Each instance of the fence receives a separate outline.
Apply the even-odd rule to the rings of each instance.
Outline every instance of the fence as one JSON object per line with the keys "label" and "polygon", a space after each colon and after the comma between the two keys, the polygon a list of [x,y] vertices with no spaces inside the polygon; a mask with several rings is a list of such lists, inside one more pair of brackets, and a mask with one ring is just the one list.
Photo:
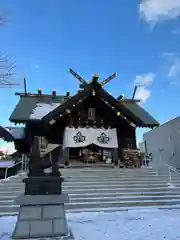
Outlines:
{"label": "fence", "polygon": [[20,171],[21,172],[27,172],[28,168],[28,160],[27,156],[23,155],[22,154],[22,158],[21,161],[17,162],[17,163],[12,165],[8,167],[6,167],[5,172],[4,178],[6,179],[8,176],[8,172],[13,168],[19,165],[21,166]]}

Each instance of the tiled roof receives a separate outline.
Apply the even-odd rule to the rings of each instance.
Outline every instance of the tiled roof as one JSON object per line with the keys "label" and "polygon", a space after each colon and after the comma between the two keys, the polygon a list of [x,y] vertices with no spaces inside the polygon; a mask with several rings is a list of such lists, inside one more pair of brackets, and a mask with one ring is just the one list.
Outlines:
{"label": "tiled roof", "polygon": [[[59,111],[64,111],[64,108],[71,106],[74,102],[78,101],[79,97],[83,99],[87,96],[92,89],[90,89],[94,86],[88,86],[87,89],[82,90],[78,93],[70,98],[63,96],[42,95],[40,96],[37,95],[33,96],[21,96],[21,97],[12,114],[9,121],[16,122],[25,122],[31,120],[39,120],[43,119],[43,120],[51,118],[54,114],[58,114]],[[139,126],[146,127],[150,127],[159,126],[159,123],[146,111],[135,101],[131,100],[120,100],[118,105],[118,101],[107,92],[103,88],[100,92],[105,98],[109,98],[110,102],[115,105],[125,114],[132,119]],[[37,113],[35,113],[38,112],[38,116]]]}
{"label": "tiled roof", "polygon": [[125,101],[121,100],[121,103],[130,111],[144,123],[144,125],[160,126],[159,125],[159,124],[147,111],[134,101]]}
{"label": "tiled roof", "polygon": [[[15,108],[10,117],[10,121],[15,122],[25,122],[29,120],[35,120],[39,119],[50,112],[51,111],[58,106],[59,106],[65,101],[66,97],[62,96],[51,96],[47,95],[43,96],[44,95],[40,96],[35,95],[37,96],[21,96],[21,97],[18,103]],[[36,113],[35,113],[37,108],[40,109],[41,114],[40,114],[39,118],[36,117]]]}

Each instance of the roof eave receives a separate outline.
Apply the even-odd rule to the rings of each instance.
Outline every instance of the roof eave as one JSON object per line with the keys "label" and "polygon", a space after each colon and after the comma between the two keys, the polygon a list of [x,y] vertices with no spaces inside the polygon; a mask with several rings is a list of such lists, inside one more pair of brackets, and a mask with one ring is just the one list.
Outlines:
{"label": "roof eave", "polygon": [[42,118],[42,121],[49,121],[57,115],[64,112],[64,110],[72,107],[75,102],[80,98],[78,97],[85,97],[80,95],[87,95],[85,94],[89,95],[89,93],[90,93],[92,89],[92,85],[88,85],[84,90],[80,91],[76,94],[70,98],[61,105],[55,109],[50,112]]}
{"label": "roof eave", "polygon": [[152,128],[159,127],[160,124],[137,124],[137,127],[142,128]]}
{"label": "roof eave", "polygon": [[17,119],[9,118],[9,121],[15,123],[16,124],[21,123],[25,124],[31,122],[31,123],[34,122],[35,123],[36,122],[40,122],[43,120],[41,119]]}

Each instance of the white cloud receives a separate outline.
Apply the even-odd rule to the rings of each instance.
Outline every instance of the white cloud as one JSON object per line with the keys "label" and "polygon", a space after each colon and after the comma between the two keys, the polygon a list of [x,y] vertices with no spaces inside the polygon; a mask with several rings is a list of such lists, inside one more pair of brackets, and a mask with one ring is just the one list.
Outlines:
{"label": "white cloud", "polygon": [[137,75],[135,79],[135,84],[139,86],[138,87],[135,95],[136,99],[142,100],[141,101],[142,105],[143,104],[149,99],[151,95],[151,91],[148,87],[152,84],[154,79],[155,79],[155,74],[151,73],[147,73],[149,74],[139,75]]}
{"label": "white cloud", "polygon": [[170,19],[175,19],[180,16],[180,0],[141,0],[141,2],[139,5],[139,11],[141,18],[142,18],[149,23],[155,25],[156,23],[164,21]]}
{"label": "white cloud", "polygon": [[137,75],[135,80],[135,84],[146,86],[147,86],[151,85],[155,77],[155,74],[151,73],[147,73],[149,74],[141,75]]}
{"label": "white cloud", "polygon": [[171,77],[176,77],[180,75],[180,58],[176,57],[176,59],[175,57],[172,63],[168,72],[168,76]]}
{"label": "white cloud", "polygon": [[174,59],[174,57],[178,56],[178,54],[174,52],[165,52],[162,54],[162,58],[163,57],[169,60]]}
{"label": "white cloud", "polygon": [[164,53],[163,56],[164,57],[166,62],[167,62],[167,76],[169,77],[170,85],[179,85],[180,83],[179,79],[180,75],[180,56],[176,53]]}
{"label": "white cloud", "polygon": [[135,99],[141,100],[141,101],[143,104],[149,99],[151,95],[151,91],[148,89],[144,87],[138,87],[135,97],[137,98]]}
{"label": "white cloud", "polygon": [[172,30],[172,34],[175,35],[176,35],[180,34],[180,28]]}
{"label": "white cloud", "polygon": [[16,151],[14,145],[14,143],[5,143],[0,146],[0,151],[1,151],[6,154],[11,154]]}
{"label": "white cloud", "polygon": [[40,65],[39,64],[35,64],[34,66],[36,69],[40,68]]}

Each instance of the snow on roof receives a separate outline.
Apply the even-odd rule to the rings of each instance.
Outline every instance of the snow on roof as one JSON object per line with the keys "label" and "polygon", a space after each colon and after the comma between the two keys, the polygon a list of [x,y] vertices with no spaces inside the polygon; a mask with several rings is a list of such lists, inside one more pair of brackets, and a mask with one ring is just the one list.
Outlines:
{"label": "snow on roof", "polygon": [[60,103],[49,103],[51,104],[43,103],[37,103],[35,108],[33,110],[31,114],[30,115],[30,119],[40,119],[42,118],[50,112],[52,111],[59,106],[60,106]]}
{"label": "snow on roof", "polygon": [[5,129],[16,139],[22,139],[24,136],[24,128],[16,127],[6,127]]}
{"label": "snow on roof", "polygon": [[9,167],[14,165],[14,162],[12,161],[4,161],[0,160],[0,168],[4,168]]}

